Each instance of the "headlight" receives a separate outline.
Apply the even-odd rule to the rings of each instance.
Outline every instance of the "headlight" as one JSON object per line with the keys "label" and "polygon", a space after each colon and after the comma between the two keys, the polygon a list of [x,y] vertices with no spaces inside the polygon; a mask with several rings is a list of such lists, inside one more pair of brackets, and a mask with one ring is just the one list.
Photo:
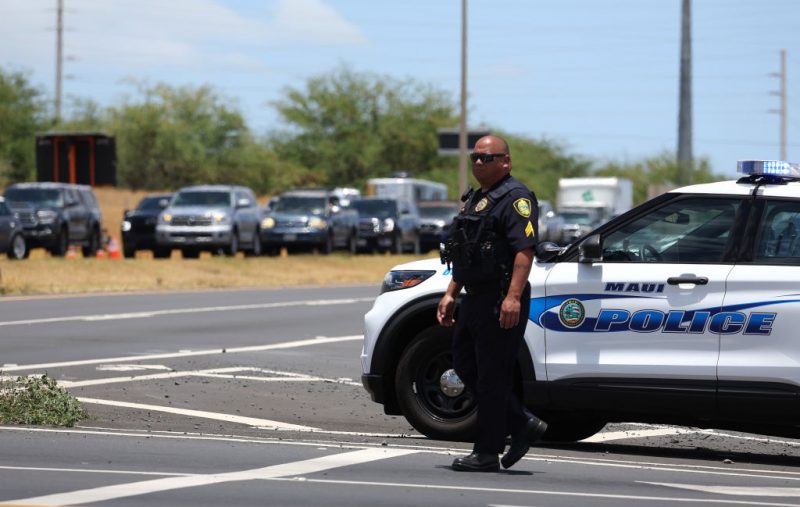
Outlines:
{"label": "headlight", "polygon": [[215,223],[220,223],[225,221],[228,219],[228,215],[226,213],[222,212],[215,212],[211,213],[211,215]]}
{"label": "headlight", "polygon": [[125,219],[122,223],[121,228],[122,232],[127,232],[131,230],[132,226],[130,221],[126,220]]}
{"label": "headlight", "polygon": [[316,229],[323,229],[327,226],[327,222],[323,219],[316,217],[312,218],[308,221],[308,227]]}
{"label": "headlight", "polygon": [[51,210],[41,210],[37,212],[37,217],[41,224],[52,224],[56,221],[57,213]]}
{"label": "headlight", "polygon": [[164,213],[160,215],[159,220],[163,222],[168,224],[171,223],[173,217],[172,217],[171,213]]}
{"label": "headlight", "polygon": [[390,232],[394,230],[395,223],[393,219],[391,218],[386,218],[383,222],[383,227],[386,232]]}
{"label": "headlight", "polygon": [[261,222],[261,228],[264,229],[270,229],[274,227],[276,223],[274,219],[271,217],[266,217],[268,218],[264,218]]}
{"label": "headlight", "polygon": [[381,293],[414,287],[432,276],[436,272],[432,270],[415,270],[401,271],[389,271],[384,278],[381,289]]}

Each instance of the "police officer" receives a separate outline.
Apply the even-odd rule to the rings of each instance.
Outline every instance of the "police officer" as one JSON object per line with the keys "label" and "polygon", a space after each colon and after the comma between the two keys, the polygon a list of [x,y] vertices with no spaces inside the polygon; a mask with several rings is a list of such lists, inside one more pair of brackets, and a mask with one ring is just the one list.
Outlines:
{"label": "police officer", "polygon": [[[477,398],[477,434],[471,455],[455,459],[451,468],[460,471],[499,471],[498,455],[505,449],[505,437],[511,434],[511,445],[500,461],[508,469],[526,454],[531,443],[539,439],[546,429],[546,423],[529,413],[513,391],[512,374],[526,325],[530,302],[530,287],[528,280],[536,246],[538,205],[534,194],[509,174],[512,167],[508,144],[497,136],[485,136],[478,140],[471,155],[473,174],[480,185],[480,190],[467,192],[462,198],[464,205],[452,225],[449,239],[443,251],[443,260],[452,264],[452,279],[437,308],[437,319],[443,327],[455,326],[453,344],[454,366],[457,374]],[[463,288],[467,291],[460,304],[458,320],[454,319],[456,299]]]}

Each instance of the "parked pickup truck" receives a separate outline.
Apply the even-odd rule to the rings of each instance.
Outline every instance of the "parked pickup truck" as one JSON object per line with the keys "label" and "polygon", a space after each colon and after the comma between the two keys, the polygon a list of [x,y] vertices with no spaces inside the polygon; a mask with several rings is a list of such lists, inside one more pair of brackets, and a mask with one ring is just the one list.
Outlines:
{"label": "parked pickup truck", "polygon": [[351,253],[357,253],[358,214],[355,210],[340,205],[339,197],[327,189],[298,189],[282,193],[264,213],[261,224],[262,243],[267,253],[274,255],[283,247],[309,247],[318,249],[322,253],[327,254],[338,248],[345,248]]}

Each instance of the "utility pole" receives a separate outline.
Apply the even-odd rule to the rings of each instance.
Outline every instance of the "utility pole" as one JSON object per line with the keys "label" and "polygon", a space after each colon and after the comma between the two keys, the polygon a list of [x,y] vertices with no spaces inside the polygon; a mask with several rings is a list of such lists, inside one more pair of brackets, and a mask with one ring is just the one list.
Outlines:
{"label": "utility pole", "polygon": [[458,180],[459,196],[463,194],[467,187],[467,110],[466,106],[467,100],[467,0],[462,0],[462,19],[461,42],[461,75],[460,98],[460,114],[459,137],[459,175]]}
{"label": "utility pole", "polygon": [[57,13],[56,36],[56,65],[55,88],[55,116],[56,122],[60,122],[61,118],[62,94],[62,75],[63,53],[63,0],[57,0]]}
{"label": "utility pole", "polygon": [[691,86],[692,82],[691,75],[691,33],[690,0],[682,0],[682,7],[680,74],[680,94],[679,113],[677,157],[679,168],[679,185],[687,185],[691,183],[693,168],[692,139],[692,93]]}
{"label": "utility pole", "polygon": [[780,114],[780,160],[787,160],[787,89],[786,82],[787,78],[786,71],[786,49],[780,51],[781,60],[780,73],[772,73],[769,75],[780,78],[780,87],[778,92],[771,92],[770,95],[778,95],[780,99],[780,108],[777,110],[771,110],[768,112]]}

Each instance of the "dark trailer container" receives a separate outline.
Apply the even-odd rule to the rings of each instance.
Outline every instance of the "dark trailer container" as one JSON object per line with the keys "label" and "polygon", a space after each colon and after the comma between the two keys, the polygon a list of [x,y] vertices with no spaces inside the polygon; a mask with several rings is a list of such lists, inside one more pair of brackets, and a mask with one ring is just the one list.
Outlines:
{"label": "dark trailer container", "polygon": [[44,133],[36,136],[36,151],[37,181],[47,181],[98,186],[116,186],[116,155],[114,138],[103,133],[71,133]]}

